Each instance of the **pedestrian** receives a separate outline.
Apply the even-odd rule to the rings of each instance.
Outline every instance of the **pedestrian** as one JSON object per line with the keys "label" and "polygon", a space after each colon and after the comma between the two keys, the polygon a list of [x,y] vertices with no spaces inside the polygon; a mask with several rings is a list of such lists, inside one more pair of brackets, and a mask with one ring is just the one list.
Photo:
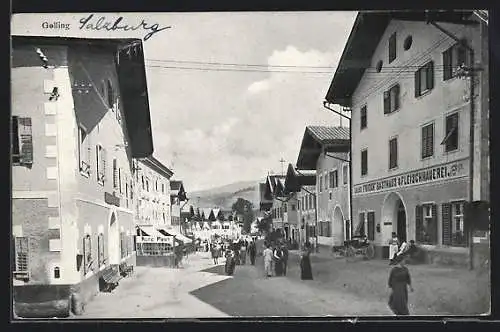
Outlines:
{"label": "pedestrian", "polygon": [[243,242],[240,248],[240,263],[241,265],[245,265],[246,263],[246,255],[247,249],[246,242]]}
{"label": "pedestrian", "polygon": [[235,267],[235,264],[233,252],[230,250],[229,249],[226,253],[226,260],[225,267],[225,271],[227,275],[233,275]]}
{"label": "pedestrian", "polygon": [[270,244],[266,243],[268,244],[265,245],[266,247],[263,252],[264,262],[264,267],[266,278],[272,277],[271,263],[273,260],[273,253],[270,247]]}
{"label": "pedestrian", "polygon": [[302,280],[313,280],[311,264],[310,260],[311,246],[310,242],[306,242],[304,246],[304,248],[301,253],[300,259],[301,277]]}
{"label": "pedestrian", "polygon": [[390,265],[394,265],[390,273],[388,281],[388,285],[392,290],[392,291],[389,297],[388,305],[395,315],[409,315],[408,302],[408,285],[412,293],[413,289],[411,283],[411,277],[409,272],[405,264],[406,256],[400,256],[395,258],[391,261]]}
{"label": "pedestrian", "polygon": [[287,268],[288,259],[289,255],[288,249],[286,245],[282,245],[282,248],[281,248],[283,255],[282,261],[283,263],[283,275],[286,276]]}
{"label": "pedestrian", "polygon": [[392,261],[396,255],[398,251],[399,247],[399,241],[396,232],[392,232],[392,237],[389,241],[389,260]]}
{"label": "pedestrian", "polygon": [[256,251],[256,247],[255,242],[251,242],[249,246],[249,250],[250,260],[252,265],[255,265]]}
{"label": "pedestrian", "polygon": [[219,252],[216,245],[214,244],[212,244],[211,252],[214,263],[214,265],[216,265],[218,264],[218,260]]}
{"label": "pedestrian", "polygon": [[283,253],[281,249],[280,245],[276,245],[275,249],[274,250],[273,255],[275,263],[275,272],[276,276],[282,276],[283,272]]}

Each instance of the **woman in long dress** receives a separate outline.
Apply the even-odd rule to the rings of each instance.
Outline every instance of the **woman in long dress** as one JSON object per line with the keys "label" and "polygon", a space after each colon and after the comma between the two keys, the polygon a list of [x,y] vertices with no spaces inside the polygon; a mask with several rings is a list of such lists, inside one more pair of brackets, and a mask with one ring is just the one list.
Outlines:
{"label": "woman in long dress", "polygon": [[389,299],[388,305],[395,315],[409,315],[408,302],[408,285],[412,293],[413,289],[411,283],[411,277],[409,271],[405,265],[405,261],[406,257],[400,256],[391,261],[390,265],[395,265],[392,269],[389,276],[388,285],[392,290]]}
{"label": "woman in long dress", "polygon": [[301,273],[301,279],[304,280],[311,280],[313,279],[310,258],[310,254],[311,250],[309,242],[306,242],[305,246],[302,252],[301,253],[300,263]]}
{"label": "woman in long dress", "polygon": [[273,255],[273,256],[275,263],[275,275],[278,276],[282,276],[283,272],[283,261],[282,263],[283,254],[278,244],[274,250]]}
{"label": "woman in long dress", "polygon": [[389,260],[392,261],[396,255],[399,249],[399,241],[397,236],[395,232],[392,232],[392,237],[389,241]]}

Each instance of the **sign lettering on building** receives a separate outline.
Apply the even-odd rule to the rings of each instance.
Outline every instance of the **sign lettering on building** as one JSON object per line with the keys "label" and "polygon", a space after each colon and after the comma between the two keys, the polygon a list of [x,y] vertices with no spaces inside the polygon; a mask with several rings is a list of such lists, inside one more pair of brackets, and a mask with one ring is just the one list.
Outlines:
{"label": "sign lettering on building", "polygon": [[392,189],[404,188],[416,185],[431,183],[442,180],[457,178],[467,175],[468,165],[467,160],[460,160],[424,169],[417,170],[400,175],[398,175],[354,186],[353,194],[356,195],[377,192]]}

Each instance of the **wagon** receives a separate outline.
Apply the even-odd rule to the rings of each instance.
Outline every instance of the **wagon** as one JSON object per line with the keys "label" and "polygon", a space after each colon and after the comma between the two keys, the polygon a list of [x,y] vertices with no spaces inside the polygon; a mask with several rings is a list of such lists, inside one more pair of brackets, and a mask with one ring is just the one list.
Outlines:
{"label": "wagon", "polygon": [[369,242],[367,238],[362,236],[354,236],[352,239],[344,241],[344,245],[339,247],[335,247],[331,250],[345,257],[348,260],[352,259],[352,258],[361,256],[365,259],[373,259],[375,255],[375,249],[373,243]]}

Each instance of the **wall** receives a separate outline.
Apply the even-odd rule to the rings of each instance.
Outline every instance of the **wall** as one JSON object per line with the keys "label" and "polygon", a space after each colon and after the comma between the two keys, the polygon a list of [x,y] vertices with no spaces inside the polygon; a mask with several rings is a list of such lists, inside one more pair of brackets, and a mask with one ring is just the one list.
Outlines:
{"label": "wall", "polygon": [[[355,166],[353,173],[354,185],[407,170],[424,168],[431,165],[463,158],[468,156],[468,134],[469,112],[467,86],[467,81],[455,78],[443,82],[442,52],[456,43],[434,27],[423,22],[412,22],[392,21],[383,36],[371,60],[373,66],[381,59],[384,63],[382,73],[366,72],[353,95],[352,123],[353,129],[353,139],[352,143],[353,155],[352,161]],[[445,114],[454,111],[459,111],[459,150],[451,153],[444,153],[444,146],[439,144],[445,136]],[[414,71],[432,59],[434,63],[434,89],[417,99],[414,95]],[[383,92],[396,82],[400,83],[400,109],[393,113],[385,115],[383,111]],[[434,156],[425,159],[421,159],[421,126],[434,121]],[[388,171],[389,151],[387,142],[394,136],[398,136],[398,168]],[[388,65],[388,37],[397,30],[397,58]],[[457,34],[457,36],[470,38],[472,34],[460,25],[441,24],[447,29]],[[360,168],[361,162],[361,152],[362,148],[368,148],[368,175],[361,176]],[[360,108],[367,104],[367,128],[360,130]],[[411,48],[407,51],[403,51],[403,41],[408,35],[412,35],[413,41]],[[395,73],[390,67],[405,68],[399,73]]]}

